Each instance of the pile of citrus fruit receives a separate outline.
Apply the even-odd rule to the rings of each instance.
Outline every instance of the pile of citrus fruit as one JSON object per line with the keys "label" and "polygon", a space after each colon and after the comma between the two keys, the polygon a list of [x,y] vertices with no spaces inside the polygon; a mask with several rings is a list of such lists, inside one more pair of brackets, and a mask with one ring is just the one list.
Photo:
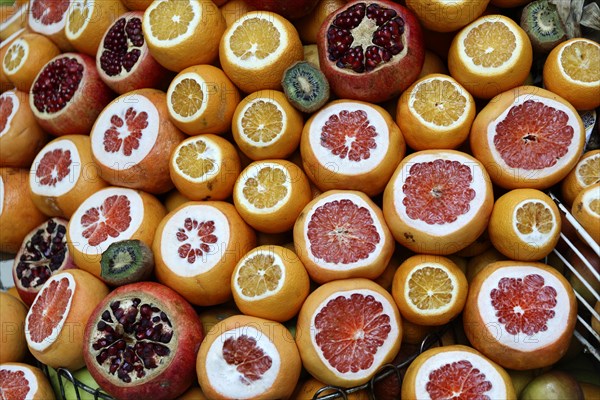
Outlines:
{"label": "pile of citrus fruit", "polygon": [[[68,369],[78,381],[118,399],[309,399],[350,389],[344,398],[419,399],[599,398],[598,369],[574,337],[577,322],[591,328],[585,339],[600,345],[600,155],[596,114],[600,105],[600,26],[586,26],[599,9],[593,2],[573,2],[570,18],[552,0],[297,0],[1,0],[0,12],[0,251],[13,257],[13,288],[0,294],[0,398],[22,399],[77,398],[72,384],[59,385],[56,369]],[[359,391],[385,368],[418,354],[406,369]],[[428,350],[419,346],[431,332],[448,332]],[[568,260],[553,253],[564,233],[576,246],[562,249]],[[561,211],[549,192],[556,193],[569,212]]]}

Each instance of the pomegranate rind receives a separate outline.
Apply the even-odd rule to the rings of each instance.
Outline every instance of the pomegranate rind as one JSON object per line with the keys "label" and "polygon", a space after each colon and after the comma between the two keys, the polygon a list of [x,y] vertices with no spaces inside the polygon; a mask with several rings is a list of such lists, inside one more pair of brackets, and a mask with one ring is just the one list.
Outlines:
{"label": "pomegranate rind", "polygon": [[[572,288],[568,281],[554,268],[538,262],[498,261],[490,264],[478,273],[470,283],[469,292],[463,313],[463,324],[466,335],[473,347],[492,360],[505,368],[520,370],[548,367],[559,360],[566,352],[573,335],[577,316],[577,302]],[[551,289],[538,293],[538,297],[528,297],[526,301],[529,305],[536,301],[554,301],[556,306],[548,308],[538,308],[552,314],[542,326],[537,325],[533,334],[522,332],[520,326],[515,334],[509,333],[504,322],[495,313],[491,298],[491,290],[496,289],[499,296],[503,293],[497,289],[501,279],[523,279],[529,275],[536,275],[542,277],[546,288],[552,288],[556,294],[549,297],[544,293],[551,292]],[[530,294],[520,291],[509,295],[515,300]]]}
{"label": "pomegranate rind", "polygon": [[[186,136],[173,125],[168,116],[166,102],[166,94],[160,90],[147,88],[130,92],[116,98],[104,108],[93,125],[90,135],[91,141],[92,155],[100,170],[100,176],[112,185],[142,190],[154,194],[164,193],[174,188],[169,173],[169,162],[171,153]],[[134,128],[141,138],[134,137],[130,130],[129,135],[125,136],[122,131],[131,129],[127,121],[126,116],[130,109],[137,113],[135,120],[145,117],[146,127],[141,129]],[[112,127],[117,133],[116,140],[123,140],[116,149],[107,147],[107,136]],[[135,146],[130,150],[130,154],[126,154],[127,139],[131,139]],[[120,128],[112,122],[116,115],[124,125]]]}
{"label": "pomegranate rind", "polygon": [[[84,353],[85,363],[94,380],[108,393],[117,398],[145,398],[149,396],[158,400],[176,398],[187,390],[194,380],[196,356],[201,342],[204,337],[202,325],[195,311],[187,301],[171,289],[155,282],[139,282],[119,287],[114,290],[98,303],[92,312],[85,327],[85,340]],[[91,347],[98,335],[97,324],[101,319],[102,313],[109,308],[113,301],[121,299],[131,299],[136,297],[164,311],[173,325],[173,337],[169,343],[178,345],[168,363],[161,365],[145,378],[134,380],[129,384],[122,381],[116,376],[101,370],[95,358],[98,352]]]}
{"label": "pomegranate rind", "polygon": [[[354,190],[359,190],[371,196],[381,193],[406,151],[406,145],[399,128],[387,111],[381,107],[377,105],[355,100],[334,100],[326,105],[308,119],[303,129],[300,146],[303,168],[310,180],[322,191],[337,189]],[[321,143],[322,132],[325,125],[331,118],[338,118],[340,112],[359,113],[376,133],[373,139],[376,147],[370,149],[369,155],[358,162],[345,158],[341,158],[325,147]],[[343,132],[337,131],[341,136]]]}
{"label": "pomegranate rind", "polygon": [[[506,189],[531,188],[542,190],[548,188],[561,181],[577,163],[585,145],[585,131],[583,123],[577,111],[563,98],[542,88],[531,86],[521,86],[497,95],[478,113],[471,128],[470,139],[470,146],[474,155],[485,167],[493,183]],[[567,125],[573,129],[573,135],[565,154],[558,158],[552,166],[539,169],[530,169],[510,167],[497,150],[494,142],[494,138],[498,124],[506,119],[507,115],[513,107],[522,105],[527,101],[533,101],[542,103],[546,106],[564,113],[568,118]],[[521,149],[523,160],[531,156],[526,149]],[[534,120],[540,116],[530,116]]]}
{"label": "pomegranate rind", "polygon": [[[256,245],[256,234],[242,219],[232,204],[220,201],[207,201],[197,202],[191,201],[182,204],[163,218],[157,228],[152,249],[155,256],[155,273],[158,281],[176,291],[192,304],[204,306],[219,304],[231,299],[231,278],[237,262]],[[187,234],[195,235],[201,223],[205,223],[211,237],[207,242],[189,238]],[[191,250],[201,249],[198,245],[206,246],[200,255],[195,254],[191,263],[187,260]],[[186,219],[190,225],[195,219],[197,226],[186,232]]]}
{"label": "pomegranate rind", "polygon": [[[319,283],[323,283],[338,279],[355,278],[362,278],[375,279],[383,273],[394,252],[395,243],[388,227],[384,220],[382,211],[373,201],[362,192],[345,190],[330,190],[316,197],[304,207],[296,221],[293,231],[295,249],[296,253],[305,266],[312,280]],[[369,253],[367,257],[348,263],[328,261],[315,255],[311,249],[313,245],[308,235],[309,227],[316,210],[334,202],[349,201],[358,209],[365,209],[368,213],[371,220],[370,224],[375,228],[378,236],[378,243],[371,243],[374,247]],[[352,214],[346,217],[353,218]]]}
{"label": "pomegranate rind", "polygon": [[0,392],[4,392],[2,397],[12,398],[7,389],[13,389],[19,388],[10,382],[11,377],[18,379],[25,380],[28,391],[24,393],[23,399],[40,400],[55,400],[55,395],[53,389],[44,372],[38,368],[24,363],[13,362],[9,363],[2,363],[0,366]]}
{"label": "pomegranate rind", "polygon": [[[323,23],[317,36],[317,42],[320,68],[326,76],[333,91],[339,98],[354,99],[374,103],[382,102],[396,97],[410,86],[418,77],[425,59],[425,48],[423,44],[423,35],[420,24],[413,12],[402,6],[387,0],[354,0],[329,15]],[[383,7],[395,10],[405,23],[403,37],[404,49],[392,58],[397,63],[386,63],[367,73],[360,74],[350,70],[337,68],[334,61],[329,60],[327,46],[328,29],[338,14],[359,3],[377,4]]]}
{"label": "pomegranate rind", "polygon": [[[109,186],[96,192],[85,199],[73,214],[67,228],[67,241],[70,251],[73,255],[75,263],[78,267],[87,271],[100,278],[101,274],[100,262],[102,253],[114,242],[127,239],[137,239],[145,243],[148,247],[152,246],[155,231],[160,221],[166,213],[164,206],[152,195],[144,192],[126,188]],[[129,202],[129,207],[131,219],[129,226],[115,237],[109,236],[98,245],[90,245],[89,241],[83,235],[83,231],[87,228],[82,225],[82,218],[87,211],[101,206],[107,198],[113,196],[125,196]]]}
{"label": "pomegranate rind", "polygon": [[[207,334],[200,347],[198,354],[196,366],[199,384],[207,398],[222,400],[234,398],[241,399],[261,398],[270,399],[289,398],[294,390],[300,375],[302,363],[299,352],[292,335],[285,326],[277,322],[256,317],[241,315],[235,315],[218,322]],[[223,347],[226,340],[230,338],[236,340],[244,335],[255,340],[258,348],[271,359],[271,365],[262,375],[248,385],[243,383],[244,375],[236,370],[237,365],[232,365],[227,362],[223,354]]]}
{"label": "pomegranate rind", "polygon": [[[114,97],[112,92],[100,78],[95,66],[94,60],[88,55],[81,53],[63,53],[52,59],[42,68],[34,80],[32,86],[32,94],[29,98],[30,107],[37,121],[44,130],[53,135],[58,136],[70,134],[78,134],[87,135],[101,111]],[[33,89],[37,81],[48,65],[61,58],[74,58],[84,67],[83,76],[76,91],[73,96],[61,110],[55,113],[49,114],[38,110],[34,103]]]}
{"label": "pomegranate rind", "polygon": [[109,291],[108,287],[99,279],[87,272],[79,269],[70,269],[54,275],[46,282],[40,291],[40,294],[53,283],[65,279],[69,282],[69,287],[72,291],[71,297],[68,302],[69,306],[62,317],[59,327],[53,329],[51,337],[43,339],[42,343],[33,341],[30,334],[30,324],[35,325],[35,320],[30,321],[36,308],[37,301],[42,298],[39,293],[26,316],[25,331],[28,347],[33,356],[39,361],[54,368],[64,367],[74,371],[82,368],[85,364],[83,356],[84,342],[84,333],[85,325],[96,305],[108,295]]}
{"label": "pomegranate rind", "polygon": [[[386,222],[397,242],[416,253],[447,255],[463,249],[470,245],[485,231],[493,206],[493,197],[492,184],[486,171],[480,162],[468,154],[454,150],[424,150],[405,157],[397,168],[386,187],[383,197],[383,213]],[[406,179],[411,176],[410,169],[417,164],[433,162],[437,160],[456,162],[469,168],[472,181],[469,185],[469,189],[474,190],[475,196],[468,205],[468,209],[465,213],[458,215],[455,221],[442,224],[429,224],[425,221],[410,218],[403,202],[406,197],[404,191]],[[415,187],[424,183],[419,181],[414,183]]]}
{"label": "pomegranate rind", "polygon": [[510,376],[504,369],[471,347],[460,345],[450,345],[427,350],[419,355],[409,366],[403,379],[401,397],[405,399],[423,399],[433,397],[426,391],[426,386],[430,381],[430,374],[437,369],[454,362],[467,361],[474,367],[468,373],[484,374],[487,381],[491,384],[491,388],[478,395],[491,399],[499,399],[516,400],[516,396]]}
{"label": "pomegranate rind", "polygon": [[[323,284],[312,292],[305,301],[298,315],[295,340],[301,355],[304,366],[310,374],[326,384],[343,387],[350,387],[362,384],[370,380],[381,367],[394,359],[400,349],[402,333],[401,316],[391,295],[380,286],[371,280],[359,278],[337,280]],[[380,315],[388,315],[390,330],[385,340],[375,353],[373,361],[369,368],[358,372],[340,373],[329,362],[324,356],[322,351],[315,341],[316,329],[315,318],[326,305],[328,301],[341,296],[347,299],[354,294],[359,294],[365,296],[372,296],[376,301],[381,303],[383,310]],[[341,327],[331,327],[332,330]]]}
{"label": "pomegranate rind", "polygon": [[[108,186],[106,182],[99,177],[97,164],[93,161],[92,157],[89,137],[82,135],[67,135],[55,139],[48,143],[43,149],[39,151],[31,166],[29,178],[29,187],[32,200],[38,209],[50,217],[56,216],[70,218],[83,200],[95,192]],[[70,161],[68,174],[53,184],[53,180],[47,183],[48,175],[42,176],[43,171],[41,162],[46,156],[50,156],[54,152],[61,152],[61,158],[66,156],[67,150]],[[56,167],[52,169],[52,174],[58,174]]]}

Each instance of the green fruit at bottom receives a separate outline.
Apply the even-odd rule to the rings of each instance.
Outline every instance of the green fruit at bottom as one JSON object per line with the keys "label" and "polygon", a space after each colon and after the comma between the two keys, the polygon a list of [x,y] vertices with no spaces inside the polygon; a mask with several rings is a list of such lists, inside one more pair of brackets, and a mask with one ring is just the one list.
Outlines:
{"label": "green fruit at bottom", "polygon": [[[62,398],[69,400],[74,400],[78,398],[76,390],[78,391],[80,400],[95,400],[95,395],[80,387],[75,388],[74,384],[65,376],[59,376],[56,370],[51,367],[48,367],[49,376],[51,384],[58,400]],[[86,367],[72,373],[74,379],[95,390],[99,387],[96,382],[90,374]],[[61,380],[64,392],[64,398],[62,395],[59,380]]]}
{"label": "green fruit at bottom", "polygon": [[571,375],[562,371],[552,370],[536,377],[524,388],[519,399],[524,400],[563,400],[567,399],[574,400],[584,400],[582,389],[576,379]]}

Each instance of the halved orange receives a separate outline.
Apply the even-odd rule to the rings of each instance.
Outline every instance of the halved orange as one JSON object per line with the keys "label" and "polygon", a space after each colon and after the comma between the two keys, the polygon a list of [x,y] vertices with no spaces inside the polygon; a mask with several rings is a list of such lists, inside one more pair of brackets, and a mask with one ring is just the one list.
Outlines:
{"label": "halved orange", "polygon": [[582,190],[574,200],[571,212],[576,219],[583,227],[596,243],[600,244],[600,183],[596,183]]}
{"label": "halved orange", "polygon": [[438,32],[452,32],[462,28],[483,14],[490,0],[473,1],[469,0],[448,1],[442,0],[407,0],[406,4],[409,9],[414,12],[423,26],[430,30]]}
{"label": "halved orange", "polygon": [[593,184],[600,182],[600,149],[589,151],[583,154],[577,164],[561,182],[561,189],[562,199],[568,206],[572,205],[574,200],[583,189]]}

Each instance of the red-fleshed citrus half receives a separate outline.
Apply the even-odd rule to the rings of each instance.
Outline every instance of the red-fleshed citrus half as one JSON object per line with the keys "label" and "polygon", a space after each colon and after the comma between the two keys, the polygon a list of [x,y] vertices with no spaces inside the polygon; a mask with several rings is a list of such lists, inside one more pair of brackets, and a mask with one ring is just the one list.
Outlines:
{"label": "red-fleshed citrus half", "polygon": [[54,275],[46,282],[36,297],[28,312],[25,322],[25,333],[28,346],[31,353],[39,361],[54,368],[63,367],[74,371],[81,368],[85,365],[83,355],[85,326],[96,305],[108,295],[109,289],[100,279],[85,271],[78,269],[70,269]]}
{"label": "red-fleshed citrus half", "polygon": [[399,351],[402,336],[401,317],[392,296],[380,286],[368,279],[355,278],[332,281],[321,285],[308,296],[298,316],[296,331],[296,343],[300,351],[304,367],[317,379],[329,385],[349,387],[366,383],[385,364],[391,362]]}
{"label": "red-fleshed citrus half", "polygon": [[74,50],[66,35],[65,27],[68,17],[68,11],[71,4],[71,0],[30,0],[28,14],[28,28],[32,31],[44,35],[50,39],[64,52]]}
{"label": "red-fleshed citrus half", "polygon": [[76,265],[100,278],[100,262],[102,254],[111,244],[121,240],[134,239],[140,240],[151,248],[155,231],[159,223],[166,213],[164,206],[153,196],[145,192],[119,187],[107,187],[96,192],[82,202],[70,219],[67,229],[67,243]]}
{"label": "red-fleshed citrus half", "polygon": [[296,221],[293,232],[296,253],[305,266],[311,278],[319,284],[337,279],[354,278],[364,278],[375,279],[383,273],[394,252],[395,243],[378,206],[362,192],[357,191],[331,190],[320,195],[307,204]]}
{"label": "red-fleshed citrus half", "polygon": [[546,189],[562,180],[577,163],[582,153],[585,140],[584,125],[578,113],[566,100],[544,89],[532,86],[522,86],[502,93],[493,98],[477,115],[472,126],[470,136],[470,146],[475,157],[482,162],[494,183],[506,189],[525,188]]}
{"label": "red-fleshed citrus half", "polygon": [[236,315],[221,321],[210,330],[201,344],[198,353],[196,366],[199,384],[207,398],[218,400],[237,399],[281,399],[290,397],[299,379],[302,365],[298,349],[291,334],[285,326],[278,322],[250,316]]}
{"label": "red-fleshed citrus half", "polygon": [[321,191],[336,189],[359,190],[371,196],[381,193],[404,154],[406,149],[404,139],[399,128],[389,113],[381,107],[374,104],[352,100],[336,100],[326,105],[310,117],[304,126],[300,143],[300,149],[303,166],[307,175]]}
{"label": "red-fleshed citrus half", "polygon": [[55,396],[52,386],[44,374],[41,369],[24,363],[4,363],[0,365],[0,395],[3,400],[54,400]]}
{"label": "red-fleshed citrus half", "polygon": [[156,230],[153,247],[155,259],[155,273],[158,281],[173,289],[194,305],[208,306],[223,303],[231,298],[231,278],[235,267],[239,260],[256,245],[256,236],[254,231],[245,223],[232,204],[222,201],[191,201],[183,204],[164,217]]}
{"label": "red-fleshed citrus half", "polygon": [[573,336],[577,315],[577,304],[573,289],[566,279],[555,268],[537,262],[499,261],[490,264],[478,273],[470,283],[469,292],[463,315],[463,321],[465,333],[473,347],[495,362],[506,368],[519,370],[541,368],[555,364],[566,352]]}
{"label": "red-fleshed citrus half", "polygon": [[401,397],[405,399],[430,399],[434,400],[451,399],[498,399],[515,400],[516,396],[510,376],[504,369],[475,350],[467,346],[459,345],[450,345],[427,350],[418,356],[409,366],[403,379]]}
{"label": "red-fleshed citrus half", "polygon": [[38,209],[48,216],[57,216],[69,218],[86,198],[108,185],[98,174],[98,168],[92,157],[90,137],[83,135],[67,135],[55,139],[49,143],[39,152],[31,165],[29,179],[29,187],[32,200]]}
{"label": "red-fleshed citrus half", "polygon": [[383,198],[383,211],[386,222],[398,243],[417,253],[447,255],[463,249],[475,241],[485,230],[493,205],[492,186],[488,175],[481,163],[466,153],[453,150],[424,150],[410,155],[404,158],[386,187]]}

